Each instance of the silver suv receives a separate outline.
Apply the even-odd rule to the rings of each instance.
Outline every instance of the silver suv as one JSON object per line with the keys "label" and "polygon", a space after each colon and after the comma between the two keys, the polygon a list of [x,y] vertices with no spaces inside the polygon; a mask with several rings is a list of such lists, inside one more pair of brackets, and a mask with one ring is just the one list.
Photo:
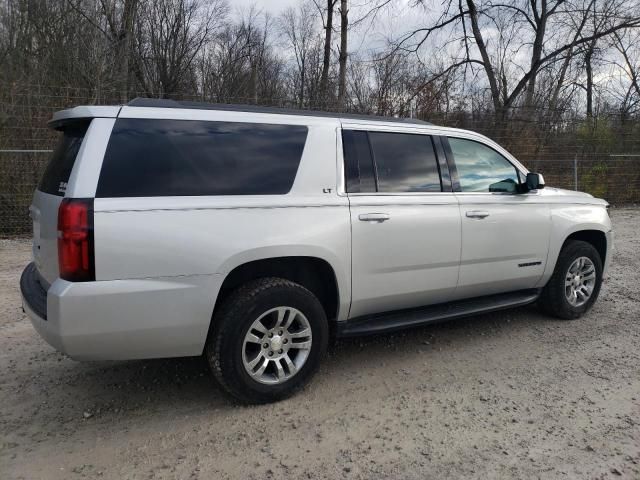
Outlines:
{"label": "silver suv", "polygon": [[530,172],[498,144],[479,134],[416,121],[274,109],[197,104],[164,100],[137,99],[123,107],[78,107],[56,113],[49,125],[60,132],[60,140],[33,198],[33,260],[21,277],[23,307],[38,332],[55,348],[78,360],[123,359],[205,355],[220,386],[243,402],[268,402],[286,397],[304,384],[317,368],[332,335],[340,337],[381,332],[537,302],[549,314],[566,320],[580,317],[595,303],[610,258],[613,236],[606,202],[586,194],[546,187],[541,175]]}

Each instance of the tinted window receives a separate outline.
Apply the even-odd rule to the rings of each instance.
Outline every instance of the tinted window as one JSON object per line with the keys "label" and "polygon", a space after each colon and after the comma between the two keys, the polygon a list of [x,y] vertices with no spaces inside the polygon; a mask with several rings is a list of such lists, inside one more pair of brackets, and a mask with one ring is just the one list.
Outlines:
{"label": "tinted window", "polygon": [[299,165],[307,134],[307,128],[302,126],[175,120],[118,119],[115,124],[105,156],[97,190],[97,197],[154,196],[244,195],[259,194],[286,194],[291,188]]}
{"label": "tinted window", "polygon": [[378,183],[378,192],[418,192],[441,191],[441,186],[436,157],[432,141],[430,136],[398,133],[368,132],[373,152],[376,167]]}
{"label": "tinted window", "polygon": [[84,123],[71,125],[65,128],[55,149],[49,161],[38,188],[41,192],[60,196],[64,196],[69,178],[77,155],[87,130],[88,123]]}
{"label": "tinted window", "polygon": [[475,141],[453,138],[448,138],[457,169],[461,190],[464,192],[515,191],[519,181],[516,169],[506,158],[491,148]]}
{"label": "tinted window", "polygon": [[346,188],[348,193],[367,192],[375,192],[376,190],[372,158],[366,131],[356,131],[344,130],[342,133],[343,147],[345,166]]}

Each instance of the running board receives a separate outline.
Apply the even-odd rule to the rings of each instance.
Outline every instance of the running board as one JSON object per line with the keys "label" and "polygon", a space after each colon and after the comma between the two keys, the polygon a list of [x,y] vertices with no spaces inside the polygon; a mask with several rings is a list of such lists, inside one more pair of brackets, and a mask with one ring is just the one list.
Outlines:
{"label": "running board", "polygon": [[464,317],[526,305],[535,302],[540,294],[540,289],[529,289],[506,293],[491,295],[413,309],[395,311],[360,317],[337,323],[337,337],[349,337],[381,333]]}

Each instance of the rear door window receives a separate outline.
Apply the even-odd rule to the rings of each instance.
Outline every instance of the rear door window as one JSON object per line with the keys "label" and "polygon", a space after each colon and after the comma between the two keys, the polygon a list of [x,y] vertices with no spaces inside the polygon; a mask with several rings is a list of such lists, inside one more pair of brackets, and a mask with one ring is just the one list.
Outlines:
{"label": "rear door window", "polygon": [[97,188],[97,197],[126,197],[287,194],[291,189],[299,166],[307,135],[307,126],[204,121],[151,119],[117,119],[106,152]]}
{"label": "rear door window", "polygon": [[436,155],[431,137],[427,135],[383,132],[368,132],[376,168],[378,188],[378,192],[441,192],[442,188]]}
{"label": "rear door window", "polygon": [[89,122],[73,123],[65,127],[58,143],[48,163],[38,188],[42,192],[59,196],[64,196],[66,191],[68,181],[79,150],[87,130]]}

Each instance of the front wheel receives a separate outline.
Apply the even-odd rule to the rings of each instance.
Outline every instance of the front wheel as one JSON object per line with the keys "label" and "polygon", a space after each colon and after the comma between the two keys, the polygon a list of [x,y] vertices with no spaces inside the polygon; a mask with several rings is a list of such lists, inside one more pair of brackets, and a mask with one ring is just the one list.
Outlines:
{"label": "front wheel", "polygon": [[575,319],[580,317],[589,310],[598,297],[602,280],[602,261],[598,252],[592,245],[586,242],[577,240],[569,240],[561,251],[554,271],[552,276],[542,292],[539,302],[542,309],[553,316],[563,319]]}
{"label": "front wheel", "polygon": [[214,316],[214,326],[206,347],[206,355],[216,380],[230,394],[245,403],[263,403],[280,400],[289,396],[304,385],[315,372],[327,348],[328,338],[328,324],[324,310],[317,298],[307,289],[296,283],[280,278],[263,278],[249,282],[231,294]]}

